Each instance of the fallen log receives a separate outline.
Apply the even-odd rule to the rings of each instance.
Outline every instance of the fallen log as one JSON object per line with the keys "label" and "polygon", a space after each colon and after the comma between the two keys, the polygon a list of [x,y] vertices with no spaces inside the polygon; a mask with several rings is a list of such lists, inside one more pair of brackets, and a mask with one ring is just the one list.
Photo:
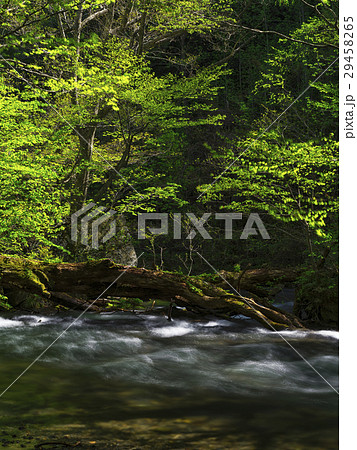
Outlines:
{"label": "fallen log", "polygon": [[[270,298],[287,283],[295,282],[302,272],[297,269],[292,268],[278,269],[258,268],[260,269],[249,269],[238,272],[230,272],[222,270],[217,275],[207,274],[203,275],[202,278],[221,288],[226,289],[230,285],[237,291],[244,290],[262,297],[266,297]],[[271,285],[270,288],[266,286]]]}
{"label": "fallen log", "polygon": [[[150,300],[159,299],[174,302],[178,305],[197,312],[231,316],[236,315],[242,315],[254,319],[267,328],[275,330],[290,328],[303,328],[303,324],[297,317],[271,305],[259,301],[258,297],[250,298],[234,293],[213,284],[200,277],[192,277],[174,273],[120,265],[116,264],[108,259],[78,263],[48,263],[3,255],[0,259],[0,285],[4,290],[16,288],[49,299],[66,306],[75,306],[86,310],[89,305],[107,289],[106,295],[121,297],[139,298],[143,300]],[[96,309],[94,304],[92,309]]]}

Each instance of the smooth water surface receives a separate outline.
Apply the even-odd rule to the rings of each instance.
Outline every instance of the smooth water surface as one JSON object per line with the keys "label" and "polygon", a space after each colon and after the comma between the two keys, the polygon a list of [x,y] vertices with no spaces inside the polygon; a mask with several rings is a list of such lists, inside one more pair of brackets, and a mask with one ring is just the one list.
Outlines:
{"label": "smooth water surface", "polygon": [[[46,435],[79,434],[93,440],[110,443],[116,448],[155,448],[300,449],[338,449],[337,429],[338,395],[301,357],[305,358],[334,388],[338,390],[338,332],[330,331],[309,332],[288,331],[277,334],[261,328],[249,320],[236,322],[214,319],[200,321],[177,319],[169,323],[164,316],[118,313],[114,314],[85,314],[1,397],[0,420],[2,425],[32,426]],[[50,317],[22,315],[1,315],[0,322],[1,372],[0,385],[1,392],[72,322],[75,315],[58,315]],[[285,341],[294,346],[295,352]]]}

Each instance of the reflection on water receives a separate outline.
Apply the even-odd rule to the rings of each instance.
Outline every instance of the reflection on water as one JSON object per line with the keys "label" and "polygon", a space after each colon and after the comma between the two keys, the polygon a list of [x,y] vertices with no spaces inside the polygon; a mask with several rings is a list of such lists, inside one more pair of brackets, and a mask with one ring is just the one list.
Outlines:
{"label": "reflection on water", "polygon": [[[235,323],[214,319],[203,321],[174,320],[171,324],[159,316],[137,316],[120,313],[113,315],[86,314],[3,396],[0,408],[2,425],[32,426],[46,435],[75,434],[102,442],[101,447],[110,442],[117,448],[150,448],[337,449],[337,394],[276,334],[258,327],[250,321]],[[0,317],[1,374],[1,391],[71,323],[73,316],[48,317],[16,315]],[[337,390],[338,360],[338,333],[331,331],[310,332],[286,331],[283,335]]]}

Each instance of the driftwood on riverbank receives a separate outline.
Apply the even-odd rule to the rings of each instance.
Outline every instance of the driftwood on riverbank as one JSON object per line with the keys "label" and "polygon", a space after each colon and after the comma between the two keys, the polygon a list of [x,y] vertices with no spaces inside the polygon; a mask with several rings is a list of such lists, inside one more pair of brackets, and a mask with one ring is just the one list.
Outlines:
{"label": "driftwood on riverbank", "polygon": [[[179,274],[118,265],[108,259],[81,263],[57,263],[47,264],[42,262],[23,259],[16,257],[2,256],[0,260],[0,285],[4,290],[17,289],[43,297],[68,307],[79,309],[85,309],[113,283],[103,296],[112,295],[119,297],[139,298],[143,300],[161,299],[175,302],[179,306],[184,306],[188,309],[200,313],[206,313],[220,315],[243,315],[254,319],[264,326],[271,329],[301,328],[304,326],[297,317],[270,305],[255,295],[249,298],[236,293],[217,276],[190,277]],[[256,271],[247,271],[239,281],[240,287],[247,289],[248,283],[252,284],[254,279],[266,282],[272,274],[266,272],[264,276]],[[103,304],[102,300],[93,305],[92,310],[99,310],[98,303]],[[235,287],[234,280],[228,281]],[[223,276],[229,278],[226,272]]]}

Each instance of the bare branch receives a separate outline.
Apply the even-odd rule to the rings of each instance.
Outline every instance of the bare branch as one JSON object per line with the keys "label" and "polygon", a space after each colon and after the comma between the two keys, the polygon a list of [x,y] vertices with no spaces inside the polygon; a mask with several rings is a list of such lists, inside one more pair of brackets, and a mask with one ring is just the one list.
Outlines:
{"label": "bare branch", "polygon": [[218,61],[211,65],[217,66],[225,63],[231,59],[237,52],[249,42],[257,36],[255,36],[254,35],[237,47],[239,41],[236,43],[233,49],[230,54]]}
{"label": "bare branch", "polygon": [[187,32],[184,30],[177,30],[170,32],[166,33],[163,35],[158,36],[150,41],[144,44],[143,46],[143,50],[145,51],[149,50],[157,45],[167,41],[185,34]]}
{"label": "bare branch", "polygon": [[108,11],[108,9],[106,7],[105,9],[98,11],[92,14],[84,20],[82,21],[80,25],[80,29],[84,28],[89,22],[102,15],[107,13]]}
{"label": "bare branch", "polygon": [[[4,39],[9,36],[15,34],[19,31],[25,27],[48,19],[49,18],[59,14],[68,12],[72,10],[72,8],[68,9],[62,9],[62,10],[51,13],[48,14],[40,18],[29,21],[30,17],[43,10],[45,6],[49,5],[47,4],[42,7],[42,8],[32,12],[27,15],[23,22],[14,29],[2,35],[1,38]],[[77,5],[81,4],[80,3],[80,2],[76,4]]]}
{"label": "bare branch", "polygon": [[272,34],[276,35],[293,42],[299,43],[310,46],[314,48],[322,48],[331,47],[336,49],[340,48],[336,45],[331,43],[322,44],[305,41],[298,39],[296,39],[278,32],[270,30],[266,31],[252,28],[241,25],[239,25],[240,28],[257,33],[264,34]]}
{"label": "bare branch", "polygon": [[18,61],[19,60],[9,59],[3,59],[4,61],[14,63],[12,64],[16,64],[20,65],[19,70],[23,70],[27,72],[35,74],[41,76],[49,78],[56,80],[59,80],[59,78],[52,76],[43,72],[38,71],[34,69],[28,68],[26,63]]}
{"label": "bare branch", "polygon": [[[315,10],[320,17],[330,26],[338,30],[337,19],[333,24],[319,9],[319,5],[313,5],[309,3],[305,0],[301,0],[302,3],[311,8]],[[336,18],[336,15],[334,11],[330,8],[328,8],[334,15]]]}

